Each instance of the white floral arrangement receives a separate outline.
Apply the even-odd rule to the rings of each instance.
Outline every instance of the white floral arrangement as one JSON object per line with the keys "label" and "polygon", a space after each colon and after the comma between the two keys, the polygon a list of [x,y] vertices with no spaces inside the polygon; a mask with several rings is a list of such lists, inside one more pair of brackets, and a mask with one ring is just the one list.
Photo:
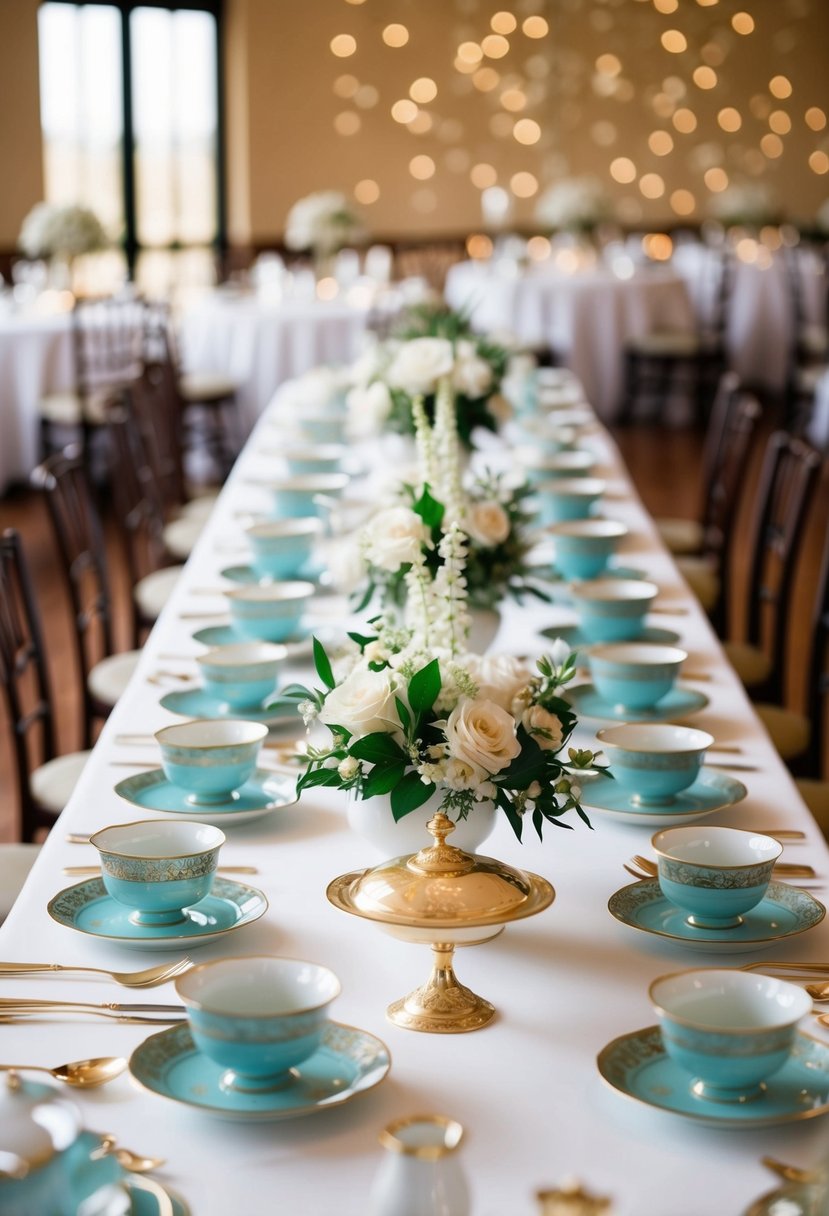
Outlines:
{"label": "white floral arrangement", "polygon": [[359,216],[343,193],[335,191],[322,191],[313,193],[299,200],[291,208],[286,219],[285,244],[289,249],[300,251],[311,250],[316,256],[327,256],[335,253],[346,246],[362,239],[363,229]]}
{"label": "white floral arrangement", "polygon": [[590,177],[566,179],[555,184],[542,194],[537,203],[535,213],[537,221],[547,228],[558,231],[591,233],[598,225],[612,218],[612,206],[604,187],[598,179]]}
{"label": "white floral arrangement", "polygon": [[59,205],[42,202],[34,206],[24,220],[18,242],[23,253],[31,259],[47,259],[55,257],[71,258],[106,248],[109,243],[104,229],[94,212],[85,207],[76,205]]}
{"label": "white floral arrangement", "polygon": [[708,209],[710,215],[725,227],[744,227],[759,228],[775,222],[779,217],[779,208],[773,192],[767,184],[760,182],[745,182],[733,184],[711,198]]}

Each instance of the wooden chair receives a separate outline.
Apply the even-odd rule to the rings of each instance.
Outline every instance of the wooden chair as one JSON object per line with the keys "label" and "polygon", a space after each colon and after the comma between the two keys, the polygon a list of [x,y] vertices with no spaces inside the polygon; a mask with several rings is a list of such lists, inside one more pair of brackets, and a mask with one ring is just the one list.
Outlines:
{"label": "wooden chair", "polygon": [[716,254],[716,278],[712,316],[694,332],[656,331],[628,343],[625,348],[625,378],[622,404],[617,421],[621,426],[633,421],[641,404],[652,403],[651,415],[658,418],[665,403],[676,390],[686,393],[693,403],[695,422],[700,426],[707,420],[721,378],[727,366],[726,331],[733,274],[732,259],[725,248]]}
{"label": "wooden chair", "polygon": [[[818,380],[825,370],[829,356],[829,248],[826,244],[821,248],[799,246],[782,250],[787,281],[791,335],[786,382],[785,397],[788,424],[796,428],[809,409]],[[821,316],[811,321],[808,316],[804,294],[804,275],[823,272],[823,307]]]}
{"label": "wooden chair", "polygon": [[805,518],[817,487],[821,457],[808,443],[779,430],[771,436],[767,444],[756,497],[753,533],[748,547],[749,569],[744,618],[744,642],[724,642],[726,654],[754,698],[783,703],[787,632],[790,627],[789,611],[794,573],[803,535]]}
{"label": "wooden chair", "polygon": [[105,298],[76,301],[71,317],[74,384],[69,391],[47,395],[39,401],[42,458],[62,450],[70,442],[86,453],[93,434],[99,432],[105,420],[105,403],[112,391],[135,379],[143,367],[144,302],[133,295],[124,294]]}
{"label": "wooden chair", "polygon": [[[0,679],[7,712],[15,770],[20,818],[20,839],[25,842],[33,841],[39,829],[50,828],[68,800],[90,753],[86,751],[57,756],[55,719],[41,630],[30,578],[19,535],[14,530],[6,530],[0,538]],[[9,877],[20,876],[21,882],[32,854],[20,854]],[[7,869],[0,859],[0,873]]]}
{"label": "wooden chair", "polygon": [[107,430],[110,443],[110,481],[113,505],[123,542],[131,588],[132,633],[135,647],[140,645],[146,632],[152,627],[177,582],[182,567],[171,563],[163,541],[164,520],[162,503],[139,431],[125,406],[117,403],[108,410]]}
{"label": "wooden chair", "polygon": [[77,449],[70,448],[64,453],[49,457],[32,475],[32,483],[43,492],[49,513],[72,608],[76,657],[83,687],[83,745],[88,748],[92,744],[95,722],[106,718],[131,678],[139,657],[138,651],[115,653],[112,629],[112,609],[103,530],[85,461]]}

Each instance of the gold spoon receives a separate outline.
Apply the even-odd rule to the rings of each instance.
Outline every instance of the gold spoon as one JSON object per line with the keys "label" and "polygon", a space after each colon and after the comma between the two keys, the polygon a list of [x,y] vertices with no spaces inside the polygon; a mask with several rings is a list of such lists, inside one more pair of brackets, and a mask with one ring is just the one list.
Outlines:
{"label": "gold spoon", "polygon": [[822,1176],[821,1171],[812,1169],[806,1169],[790,1165],[765,1155],[761,1160],[761,1164],[786,1181],[796,1183],[807,1184],[819,1181]]}
{"label": "gold spoon", "polygon": [[56,1079],[76,1088],[92,1088],[103,1085],[123,1073],[127,1066],[126,1059],[119,1057],[101,1057],[70,1062],[51,1068],[45,1066],[25,1065],[0,1065],[0,1070],[17,1071],[39,1071],[47,1073]]}
{"label": "gold spoon", "polygon": [[142,1174],[161,1167],[166,1163],[166,1159],[139,1155],[128,1149],[117,1146],[117,1137],[110,1133],[100,1133],[102,1142],[100,1151],[102,1155],[110,1154],[114,1155],[119,1164],[128,1171],[133,1173]]}

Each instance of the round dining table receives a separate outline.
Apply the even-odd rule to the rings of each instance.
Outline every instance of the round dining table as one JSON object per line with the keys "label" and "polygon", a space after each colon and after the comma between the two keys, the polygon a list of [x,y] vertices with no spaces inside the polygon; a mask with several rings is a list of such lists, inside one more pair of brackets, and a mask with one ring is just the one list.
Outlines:
{"label": "round dining table", "polygon": [[[590,811],[590,792],[584,798],[592,828],[568,815],[570,830],[548,826],[542,843],[527,824],[520,844],[504,819],[484,846],[486,854],[547,877],[557,891],[553,906],[490,941],[458,952],[458,977],[496,1006],[497,1018],[484,1030],[460,1035],[417,1034],[388,1023],[385,1007],[426,976],[429,953],[336,910],[325,896],[334,877],[381,860],[348,826],[344,793],[317,788],[273,815],[227,827],[221,863],[257,867],[247,883],[265,895],[270,907],[260,918],[190,952],[193,961],[262,954],[313,960],[331,967],[343,983],[332,1017],[382,1039],[393,1058],[389,1078],[343,1106],[280,1122],[230,1122],[198,1111],[198,1086],[173,1100],[122,1076],[100,1090],[75,1093],[87,1126],[108,1130],[133,1151],[167,1159],[157,1177],[183,1196],[194,1216],[333,1216],[364,1216],[381,1156],[377,1133],[397,1117],[434,1113],[460,1120],[466,1131],[459,1155],[469,1179],[473,1216],[537,1216],[536,1191],[578,1176],[592,1192],[613,1197],[613,1216],[739,1216],[774,1183],[760,1161],[765,1153],[800,1166],[813,1166],[824,1154],[829,1123],[805,1105],[788,1124],[739,1130],[658,1110],[663,1094],[620,1092],[601,1078],[596,1059],[610,1042],[655,1024],[647,987],[657,976],[689,968],[783,960],[829,963],[828,923],[754,952],[709,953],[613,919],[607,901],[634,881],[622,868],[634,853],[649,853],[652,829]],[[177,720],[170,695],[191,685],[203,644],[193,634],[226,624],[223,569],[245,559],[245,522],[271,509],[265,482],[273,475],[280,414],[268,410],[257,424],[148,642],[129,686],[108,720],[68,805],[54,828],[0,934],[0,958],[125,970],[179,958],[185,947],[161,955],[78,931],[50,917],[48,902],[74,882],[62,869],[98,860],[92,846],[68,842],[69,831],[84,838],[104,825],[156,817],[119,797],[115,784],[159,762],[153,732]],[[714,825],[801,832],[803,839],[786,847],[785,860],[809,860],[817,873],[809,897],[824,899],[829,881],[829,851],[698,604],[663,546],[607,431],[597,422],[586,438],[607,477],[604,512],[630,529],[619,560],[659,585],[659,609],[649,623],[672,630],[689,656],[687,682],[696,710],[689,721],[711,733],[720,749],[712,779],[744,783],[746,797],[711,815]],[[3,1029],[3,1061],[50,1065],[91,1056],[132,1054],[153,1029],[78,1016],[10,1022]],[[506,603],[493,651],[538,655],[576,618],[559,593],[552,603]],[[7,978],[2,995],[90,1001],[136,1000],[136,995],[97,976]],[[322,592],[311,604],[310,626],[324,637],[353,626],[347,603]],[[804,1027],[822,1053],[816,1081],[829,1095],[829,1033],[811,1018]],[[583,715],[574,738],[576,746],[595,746],[595,732],[607,722]],[[316,682],[307,658],[297,654],[284,678]],[[177,1002],[171,984],[140,994],[139,1000]],[[489,449],[486,460],[509,464],[509,449]],[[359,475],[348,493],[356,504],[365,496]],[[297,721],[278,738],[302,735]],[[370,464],[368,451],[355,450],[356,463]]]}

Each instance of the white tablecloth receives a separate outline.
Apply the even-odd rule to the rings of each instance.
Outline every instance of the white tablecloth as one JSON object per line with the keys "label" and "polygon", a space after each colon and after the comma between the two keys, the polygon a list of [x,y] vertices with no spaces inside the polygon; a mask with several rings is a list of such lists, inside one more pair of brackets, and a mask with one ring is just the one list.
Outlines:
{"label": "white tablecloth", "polygon": [[624,364],[623,351],[625,343],[659,328],[690,331],[695,327],[693,309],[685,281],[674,270],[655,266],[635,270],[631,278],[621,279],[602,266],[566,274],[549,264],[516,274],[511,264],[463,262],[450,268],[444,292],[451,307],[470,311],[475,327],[483,332],[499,328],[512,331],[525,345],[550,345],[583,382],[587,397],[603,419],[612,419],[622,400]]}
{"label": "white tablecloth", "polygon": [[250,295],[231,296],[217,291],[186,311],[182,317],[180,339],[184,370],[210,371],[228,376],[239,384],[238,398],[244,427],[251,428],[280,384],[321,364],[340,364],[352,361],[358,355],[366,327],[367,309],[340,301],[290,300],[270,304]]}
{"label": "white tablecloth", "polygon": [[[534,1216],[534,1189],[575,1174],[615,1200],[615,1216],[735,1216],[772,1183],[759,1161],[763,1152],[804,1165],[817,1161],[829,1131],[827,1119],[749,1133],[712,1130],[626,1100],[605,1088],[596,1071],[595,1056],[615,1036],[655,1023],[646,988],[657,975],[722,960],[659,942],[615,923],[605,907],[610,894],[629,881],[621,866],[636,851],[647,851],[649,832],[594,818],[595,831],[549,829],[543,846],[530,833],[522,847],[502,823],[485,851],[548,876],[558,891],[553,907],[485,946],[458,952],[458,977],[497,1005],[498,1019],[484,1031],[462,1036],[428,1036],[400,1030],[385,1022],[385,1005],[427,977],[429,950],[404,945],[327,905],[324,888],[336,874],[374,862],[369,849],[346,828],[344,796],[315,790],[294,811],[230,831],[223,861],[256,864],[271,908],[262,921],[194,954],[199,959],[263,952],[313,959],[333,966],[344,986],[334,1012],[338,1020],[370,1030],[389,1044],[394,1061],[389,1080],[343,1109],[289,1123],[268,1125],[219,1122],[135,1088],[125,1076],[101,1090],[77,1096],[89,1126],[114,1132],[132,1149],[169,1158],[163,1177],[183,1192],[196,1216],[333,1216],[365,1216],[367,1189],[379,1161],[376,1133],[392,1117],[437,1111],[459,1118],[469,1133],[461,1152],[472,1183],[474,1216]],[[159,961],[159,955],[116,949],[57,926],[47,916],[46,901],[70,881],[61,876],[62,865],[95,860],[93,849],[66,844],[66,829],[83,832],[142,817],[111,788],[129,771],[115,762],[154,758],[153,748],[129,748],[116,742],[119,732],[151,732],[174,719],[158,706],[160,691],[147,677],[198,649],[189,636],[198,626],[180,615],[213,608],[200,588],[213,588],[240,524],[238,512],[265,505],[251,478],[272,472],[272,460],[256,453],[272,441],[264,422],[249,443],[147,646],[135,677],[110,719],[64,815],[46,845],[0,937],[0,958],[132,968]],[[632,529],[624,558],[660,583],[664,602],[687,607],[686,616],[654,618],[677,627],[694,669],[708,671],[710,706],[694,719],[721,742],[741,746],[749,798],[712,822],[754,827],[790,825],[806,829],[810,843],[786,848],[787,859],[808,858],[823,877],[829,876],[829,853],[698,607],[691,598],[626,479],[610,441],[601,432],[590,439],[611,469],[607,511]],[[128,1053],[148,1032],[142,1027],[67,1021],[4,1027],[2,1060],[51,1064],[92,1055]],[[96,980],[69,978],[6,981],[3,994],[128,1001],[130,992]],[[534,626],[570,620],[563,607],[508,608],[500,637],[501,648],[527,652]],[[772,952],[772,957],[829,960],[829,923]],[[172,988],[145,993],[142,999],[174,1000]],[[593,720],[579,729],[585,743],[599,724]],[[336,602],[327,601],[325,616],[337,615]]]}
{"label": "white tablecloth", "polygon": [[68,313],[46,316],[27,313],[0,313],[0,495],[12,482],[26,482],[39,457],[39,422],[38,403],[43,395],[70,389],[75,381],[70,317]]}

